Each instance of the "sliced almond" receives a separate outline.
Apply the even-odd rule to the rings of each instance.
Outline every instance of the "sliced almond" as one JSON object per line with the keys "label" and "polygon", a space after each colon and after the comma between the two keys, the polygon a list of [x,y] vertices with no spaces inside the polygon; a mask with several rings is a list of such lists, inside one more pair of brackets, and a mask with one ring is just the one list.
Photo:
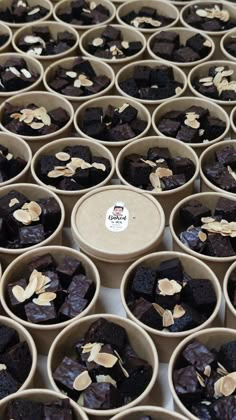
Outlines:
{"label": "sliced almond", "polygon": [[90,4],[90,10],[94,10],[97,6],[97,5],[93,0]]}
{"label": "sliced almond", "polygon": [[186,312],[184,308],[180,305],[178,305],[176,304],[173,311],[173,317],[174,319],[178,319],[185,315],[185,311]]}
{"label": "sliced almond", "polygon": [[30,126],[31,126],[31,128],[36,130],[40,129],[44,127],[44,124],[42,123],[33,122]]}
{"label": "sliced almond", "polygon": [[130,376],[128,372],[124,367],[120,359],[119,360],[119,364],[122,371],[125,377],[128,378]]}
{"label": "sliced almond", "polygon": [[211,373],[211,366],[209,365],[207,365],[204,370],[204,375],[208,377],[210,377]]}
{"label": "sliced almond", "polygon": [[82,406],[83,408],[84,404],[84,397],[83,393],[81,393],[79,399],[77,401],[78,405]]}
{"label": "sliced almond", "polygon": [[186,126],[188,126],[194,129],[199,129],[200,127],[200,122],[195,119],[196,120],[191,121],[188,119],[187,118],[184,122]]}
{"label": "sliced almond", "polygon": [[199,82],[204,83],[212,83],[213,81],[213,77],[209,76],[207,77],[206,77],[199,79]]}
{"label": "sliced almond", "polygon": [[166,278],[158,280],[158,287],[160,291],[160,294],[164,296],[172,296],[177,293],[178,293],[182,290],[182,286],[176,281],[174,280],[170,280]]}
{"label": "sliced almond", "polygon": [[98,37],[99,38],[95,38],[92,42],[92,45],[96,47],[98,47],[104,44],[102,43],[104,42],[102,38]]}
{"label": "sliced almond", "polygon": [[[36,217],[41,215],[42,211],[42,209],[40,205],[36,202],[34,201],[30,201],[32,202],[26,203],[27,205],[27,209],[30,213],[34,213],[36,216]],[[24,207],[23,205],[22,210]]]}
{"label": "sliced almond", "polygon": [[221,72],[217,72],[217,73],[214,78],[213,80],[213,84],[216,86],[218,86],[219,82],[220,83],[222,79],[222,74]]}
{"label": "sliced almond", "polygon": [[88,372],[89,371],[84,371],[76,377],[73,383],[73,388],[78,391],[82,391],[88,388],[92,382],[92,380]]}
{"label": "sliced almond", "polygon": [[106,166],[104,164],[100,163],[94,162],[91,166],[99,170],[106,171]]}
{"label": "sliced almond", "polygon": [[39,301],[42,302],[50,302],[56,299],[57,296],[56,293],[52,292],[47,292],[40,294],[38,298]]}
{"label": "sliced almond", "polygon": [[0,371],[8,369],[7,368],[7,366],[6,365],[1,363],[0,366]]}
{"label": "sliced almond", "polygon": [[6,158],[9,162],[13,157],[13,154],[12,153],[8,153],[6,156]]}
{"label": "sliced almond", "polygon": [[198,381],[202,387],[205,387],[205,382],[203,377],[196,371],[196,373]]}
{"label": "sliced almond", "polygon": [[53,170],[48,173],[47,176],[50,178],[56,178],[60,177],[64,175],[64,172],[57,169],[58,170]]}
{"label": "sliced almond", "polygon": [[121,113],[127,108],[130,106],[128,103],[124,103],[121,107],[118,108],[118,112]]}
{"label": "sliced almond", "polygon": [[211,48],[212,46],[212,45],[211,41],[207,39],[203,44],[205,46]]}
{"label": "sliced almond", "polygon": [[19,286],[21,285],[16,285],[12,288],[12,292],[16,300],[21,303],[25,301],[25,295],[23,287]]}
{"label": "sliced almond", "polygon": [[222,73],[222,77],[228,77],[232,75],[233,75],[234,71],[235,70],[224,70]]}
{"label": "sliced almond", "polygon": [[114,386],[117,387],[117,382],[109,375],[97,375],[96,378],[96,382],[101,383],[101,382],[106,383],[110,383]]}
{"label": "sliced almond", "polygon": [[182,93],[182,88],[178,86],[178,87],[175,88],[175,94],[178,95]]}
{"label": "sliced almond", "polygon": [[146,164],[154,168],[155,167],[157,166],[156,163],[150,160],[146,160],[142,158],[140,158],[141,161]]}
{"label": "sliced almond", "polygon": [[162,324],[164,328],[169,327],[172,325],[174,325],[174,319],[171,311],[169,310],[165,310],[163,314]]}
{"label": "sliced almond", "polygon": [[207,236],[204,232],[200,231],[198,234],[198,236],[201,241],[201,242],[205,242],[207,240]]}
{"label": "sliced almond", "polygon": [[67,76],[74,79],[75,78],[77,78],[77,73],[73,71],[67,71],[66,74]]}
{"label": "sliced almond", "polygon": [[35,276],[30,283],[29,281],[29,283],[25,289],[24,293],[25,299],[30,299],[28,298],[32,297],[35,292],[37,288],[37,279]]}
{"label": "sliced almond", "polygon": [[42,114],[41,119],[44,125],[49,126],[51,125],[51,120],[50,116],[46,113],[44,114]]}
{"label": "sliced almond", "polygon": [[9,207],[13,207],[14,205],[19,203],[19,200],[16,198],[12,198],[14,199],[11,199],[9,203]]}
{"label": "sliced almond", "polygon": [[227,371],[223,365],[218,362],[217,361],[218,369],[217,367],[217,372],[222,375],[228,375],[229,372]]}
{"label": "sliced almond", "polygon": [[208,223],[213,222],[216,220],[214,218],[210,217],[202,217],[201,220],[202,223]]}
{"label": "sliced almond", "polygon": [[50,302],[42,301],[41,302],[38,298],[34,298],[32,301],[33,303],[39,306],[51,306]]}
{"label": "sliced almond", "polygon": [[223,72],[224,70],[224,66],[219,66],[215,68],[215,71],[218,72]]}
{"label": "sliced almond", "polygon": [[173,174],[172,170],[168,169],[170,168],[158,167],[155,172],[158,176],[159,178],[166,177],[174,175]]}
{"label": "sliced almond", "polygon": [[92,362],[98,353],[101,351],[102,345],[101,343],[95,343],[90,352],[90,355],[88,359],[88,362]]}
{"label": "sliced almond", "polygon": [[29,212],[25,210],[19,209],[17,210],[15,210],[13,214],[13,217],[20,222],[25,225],[30,225],[32,220]]}
{"label": "sliced almond", "polygon": [[216,381],[214,385],[214,390],[216,399],[217,398],[223,396],[227,397],[228,396],[233,394],[236,388],[236,378],[231,374],[227,374],[229,375],[224,376]]}
{"label": "sliced almond", "polygon": [[197,9],[195,13],[199,16],[202,17],[207,17],[207,11],[204,9]]}
{"label": "sliced almond", "polygon": [[158,304],[154,302],[155,303],[152,303],[153,308],[158,312],[160,316],[164,316],[163,315],[165,311],[165,309]]}
{"label": "sliced almond", "polygon": [[149,175],[149,179],[151,184],[155,190],[160,191],[161,191],[161,184],[159,176],[154,172],[153,172]]}
{"label": "sliced almond", "polygon": [[108,353],[103,353],[101,352],[97,354],[94,359],[94,362],[101,366],[108,368],[112,368],[118,360],[118,358],[117,357],[113,355]]}
{"label": "sliced almond", "polygon": [[121,44],[124,49],[128,49],[129,47],[129,42],[127,41],[122,41]]}
{"label": "sliced almond", "polygon": [[71,159],[69,158],[71,158],[69,154],[64,152],[59,152],[55,154],[55,156],[58,160],[63,161],[67,161]]}

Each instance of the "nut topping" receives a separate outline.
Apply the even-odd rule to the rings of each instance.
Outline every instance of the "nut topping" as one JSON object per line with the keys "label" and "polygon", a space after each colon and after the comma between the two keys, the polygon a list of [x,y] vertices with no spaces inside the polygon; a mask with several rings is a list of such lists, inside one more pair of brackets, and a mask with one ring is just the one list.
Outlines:
{"label": "nut topping", "polygon": [[169,310],[165,310],[163,314],[163,316],[162,323],[163,327],[169,327],[174,324],[174,319],[171,311]]}
{"label": "nut topping", "polygon": [[96,378],[96,382],[101,382],[110,383],[114,386],[117,387],[117,382],[113,379],[112,378],[110,375],[97,375]]}
{"label": "nut topping", "polygon": [[93,347],[91,348],[90,355],[88,359],[88,362],[90,362],[94,361],[95,358],[98,353],[100,352],[103,345],[104,344],[98,343],[94,343]]}
{"label": "nut topping", "polygon": [[9,207],[13,207],[15,204],[19,203],[19,200],[16,198],[12,198],[14,199],[11,199],[9,203]]}
{"label": "nut topping", "polygon": [[152,305],[157,312],[158,312],[160,316],[164,316],[163,315],[165,311],[165,309],[158,304],[154,302],[153,304],[152,302]]}
{"label": "nut topping", "polygon": [[99,353],[95,356],[94,361],[95,362],[99,365],[107,368],[111,368],[115,365],[118,360],[119,359],[115,356],[111,354],[107,353],[101,353],[103,352]]}
{"label": "nut topping", "polygon": [[92,380],[90,376],[89,375],[88,371],[84,371],[76,377],[73,384],[73,388],[78,391],[82,391],[89,387],[89,386],[92,382]]}
{"label": "nut topping", "polygon": [[198,234],[198,236],[201,241],[201,242],[205,242],[207,240],[207,236],[204,232],[200,231]]}
{"label": "nut topping", "polygon": [[160,294],[164,296],[172,296],[177,293],[178,293],[182,290],[182,286],[175,280],[170,280],[166,278],[164,279],[162,279],[158,280],[158,287],[160,291]]}
{"label": "nut topping", "polygon": [[224,396],[226,397],[233,394],[236,388],[236,372],[232,372],[232,373],[226,375],[216,381],[214,385],[215,397],[216,398],[220,398],[218,397]]}
{"label": "nut topping", "polygon": [[12,292],[14,296],[18,302],[23,303],[25,300],[25,295],[23,287],[20,286],[20,285],[16,285],[12,288]]}
{"label": "nut topping", "polygon": [[173,314],[173,318],[176,319],[178,319],[185,315],[185,311],[186,312],[184,308],[180,305],[178,305],[176,304],[174,308]]}
{"label": "nut topping", "polygon": [[55,154],[55,156],[58,160],[63,161],[68,161],[70,159],[70,155],[67,153],[63,152],[59,152]]}
{"label": "nut topping", "polygon": [[6,368],[8,367],[4,364],[0,364],[0,371],[8,369]]}

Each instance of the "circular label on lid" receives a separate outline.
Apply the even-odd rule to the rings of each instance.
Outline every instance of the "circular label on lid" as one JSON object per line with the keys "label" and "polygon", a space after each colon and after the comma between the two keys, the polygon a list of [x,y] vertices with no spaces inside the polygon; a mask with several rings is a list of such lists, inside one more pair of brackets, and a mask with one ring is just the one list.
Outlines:
{"label": "circular label on lid", "polygon": [[119,232],[123,231],[128,227],[129,219],[129,212],[127,208],[125,206],[123,202],[116,202],[114,205],[107,210],[106,215],[105,224],[106,228],[112,232]]}

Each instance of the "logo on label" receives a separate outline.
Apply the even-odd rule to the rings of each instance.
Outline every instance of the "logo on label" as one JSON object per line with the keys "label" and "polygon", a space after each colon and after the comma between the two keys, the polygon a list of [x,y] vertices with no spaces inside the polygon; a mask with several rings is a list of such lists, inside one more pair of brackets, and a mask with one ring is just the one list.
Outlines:
{"label": "logo on label", "polygon": [[109,208],[107,211],[105,224],[107,229],[113,232],[120,232],[124,230],[128,227],[129,212],[127,208],[125,207],[123,202],[116,202],[114,206]]}

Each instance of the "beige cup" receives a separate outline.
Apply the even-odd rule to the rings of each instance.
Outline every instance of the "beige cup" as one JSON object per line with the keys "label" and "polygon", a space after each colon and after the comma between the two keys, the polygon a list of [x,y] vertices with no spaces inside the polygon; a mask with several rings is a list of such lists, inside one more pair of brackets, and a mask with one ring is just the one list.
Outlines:
{"label": "beige cup", "polygon": [[[95,263],[99,271],[102,285],[107,287],[118,288],[125,272],[132,262],[144,255],[157,249],[163,237],[165,224],[165,220],[164,213],[161,206],[157,200],[149,194],[144,194],[132,188],[117,185],[103,187],[91,192],[80,198],[73,209],[71,218],[72,234],[75,240],[80,246],[81,250],[89,256]],[[122,207],[121,218],[114,209],[115,206]],[[118,216],[114,220],[113,216]]]}
{"label": "beige cup", "polygon": [[127,319],[115,315],[101,314],[97,314],[95,315],[89,316],[75,322],[63,330],[54,341],[49,351],[47,365],[47,369],[50,385],[54,390],[58,391],[58,388],[54,381],[53,376],[54,371],[66,354],[71,354],[74,343],[85,335],[90,325],[102,317],[123,327],[126,331],[131,345],[140,357],[147,361],[152,366],[153,370],[152,377],[147,387],[142,394],[131,402],[121,407],[108,410],[97,410],[86,408],[84,410],[90,419],[100,418],[107,419],[111,419],[112,416],[118,414],[121,410],[125,410],[141,403],[145,403],[157,379],[159,363],[158,360],[158,356],[153,342],[146,332],[139,326]]}
{"label": "beige cup", "polygon": [[50,236],[40,243],[30,247],[24,248],[12,249],[0,247],[1,260],[4,269],[17,257],[23,254],[24,255],[27,251],[35,249],[42,246],[49,245],[60,244],[62,239],[62,228],[64,223],[65,213],[63,205],[61,201],[55,193],[44,187],[33,184],[20,183],[18,184],[12,184],[5,186],[0,189],[0,197],[2,197],[8,193],[14,190],[26,195],[29,200],[36,200],[42,198],[54,197],[58,204],[60,208],[61,212],[61,219],[59,224],[56,230]]}
{"label": "beige cup", "polygon": [[[192,106],[197,106],[202,107],[209,110],[211,116],[216,117],[220,119],[225,122],[226,127],[224,132],[222,135],[215,139],[205,143],[188,143],[189,146],[200,156],[202,152],[210,146],[210,145],[218,143],[226,137],[230,129],[230,123],[229,118],[226,112],[223,108],[216,104],[207,100],[202,99],[193,97],[183,97],[169,101],[160,105],[154,112],[152,116],[152,125],[154,129],[158,136],[163,136],[163,134],[158,128],[158,124],[160,120],[167,112],[174,111],[183,111]],[[178,142],[182,143],[179,139]]]}
{"label": "beige cup", "polygon": [[230,119],[231,127],[233,131],[232,135],[234,136],[232,137],[236,137],[236,105],[232,110],[230,115]]}
{"label": "beige cup", "polygon": [[[87,101],[88,99],[92,99],[108,94],[114,86],[114,80],[115,76],[113,70],[109,65],[102,61],[93,58],[83,57],[83,61],[89,61],[93,68],[97,76],[103,75],[107,76],[110,80],[110,84],[103,90],[97,93],[87,96],[82,96],[78,97],[74,96],[62,95],[60,92],[60,95],[69,101],[72,105],[75,111],[79,105],[83,102]],[[72,69],[73,64],[76,57],[68,57],[70,58],[65,58],[57,61],[49,66],[45,72],[43,80],[46,90],[53,93],[58,93],[49,86],[49,82],[53,80],[55,76],[58,67],[62,67],[64,69],[68,70],[68,71]]]}
{"label": "beige cup", "polygon": [[183,244],[180,240],[178,236],[182,230],[186,230],[181,223],[179,215],[180,208],[182,208],[189,201],[193,199],[199,201],[213,211],[215,210],[215,206],[219,198],[226,198],[236,203],[236,197],[226,194],[215,192],[207,193],[200,193],[187,197],[179,202],[173,209],[170,216],[170,229],[173,241],[173,250],[178,251],[184,252],[195,257],[204,262],[209,266],[216,275],[222,285],[226,271],[235,259],[235,256],[223,257],[214,257],[201,254],[192,250]]}
{"label": "beige cup", "polygon": [[[132,142],[137,139],[146,135],[151,125],[151,118],[149,113],[145,106],[137,102],[131,97],[127,98],[120,96],[104,96],[96,99],[92,99],[79,106],[76,112],[74,118],[74,125],[77,132],[81,136],[91,140],[95,141],[104,145],[110,150],[114,157],[116,157],[120,150],[127,144]],[[105,111],[108,105],[119,107],[126,103],[129,104],[138,110],[137,118],[147,121],[147,125],[144,131],[140,134],[128,140],[114,141],[99,140],[95,138],[89,137],[83,130],[82,132],[81,123],[83,120],[84,113],[87,108],[94,107],[101,107]]]}
{"label": "beige cup", "polygon": [[209,328],[204,330],[196,332],[183,340],[177,347],[174,351],[172,355],[169,363],[168,374],[168,379],[169,385],[173,399],[174,403],[175,410],[186,416],[190,420],[199,420],[199,418],[192,414],[183,404],[180,400],[176,392],[174,387],[172,375],[179,357],[183,351],[185,347],[195,340],[199,340],[202,344],[210,348],[214,348],[219,349],[221,345],[230,341],[236,341],[236,333],[235,329],[223,328]]}
{"label": "beige cup", "polygon": [[225,276],[223,286],[223,291],[226,304],[225,305],[225,325],[227,328],[231,328],[235,329],[236,321],[236,309],[233,305],[229,297],[228,290],[228,286],[230,277],[233,272],[235,272],[236,268],[236,260],[229,268]]}
{"label": "beige cup", "polygon": [[[120,25],[110,25],[121,31],[123,40],[125,41],[132,42],[132,41],[141,42],[142,46],[141,50],[137,53],[131,56],[125,58],[111,59],[105,59],[97,57],[98,61],[104,62],[110,65],[113,69],[116,72],[122,68],[125,65],[136,60],[142,59],[146,48],[146,40],[143,34],[131,27]],[[96,57],[89,53],[87,49],[89,43],[93,41],[96,38],[100,37],[102,33],[108,25],[102,25],[104,26],[95,27],[85,32],[81,35],[80,42],[80,48],[82,52],[85,56],[92,57]]]}
{"label": "beige cup", "polygon": [[[108,0],[99,0],[99,4],[103,6],[108,10],[109,10],[110,16],[104,21],[98,24],[94,25],[80,25],[72,24],[71,22],[70,26],[76,29],[79,34],[81,34],[85,31],[94,27],[95,26],[99,26],[104,25],[110,23],[114,20],[116,13],[116,9],[112,1]],[[64,21],[60,19],[58,15],[62,12],[71,4],[71,0],[61,0],[54,6],[53,11],[53,18],[57,21],[62,23],[66,23]],[[88,3],[92,3],[90,2],[94,0],[88,0]]]}
{"label": "beige cup", "polygon": [[235,193],[230,193],[218,187],[209,180],[206,176],[203,171],[204,166],[208,163],[215,161],[215,153],[223,149],[227,146],[231,146],[232,145],[235,149],[236,151],[236,140],[225,140],[208,147],[202,154],[199,161],[200,165],[200,188],[201,192],[221,192],[229,194],[235,196]]}
{"label": "beige cup", "polygon": [[[59,32],[67,31],[74,36],[74,45],[63,52],[58,54],[46,55],[30,55],[38,60],[42,65],[45,70],[52,64],[56,61],[65,57],[71,56],[75,55],[78,49],[79,41],[79,36],[76,30],[71,26],[61,22],[47,21],[41,23],[37,26],[44,28],[48,28],[50,32],[53,39],[56,39]],[[21,38],[28,35],[32,35],[34,29],[33,25],[21,26],[14,35],[12,42],[14,49],[18,52],[22,54],[22,50],[18,47],[18,43]],[[24,53],[26,55],[30,54]]]}
{"label": "beige cup", "polygon": [[[24,391],[16,392],[18,393],[7,397],[0,403],[0,415],[2,419],[5,418],[6,412],[7,407],[10,402],[14,401],[14,399],[26,400],[39,402],[48,403],[48,402],[66,398],[66,396],[61,393],[46,389],[41,389],[38,388],[34,389],[29,389]],[[73,411],[74,419],[77,420],[88,420],[87,416],[84,412],[74,401],[70,400],[70,404]]]}
{"label": "beige cup", "polygon": [[226,48],[227,44],[229,41],[231,37],[236,35],[236,31],[235,28],[230,31],[226,31],[228,32],[221,38],[221,40],[220,44],[221,50],[225,58],[230,60],[231,61],[236,61],[236,57],[232,55],[228,52]]}
{"label": "beige cup", "polygon": [[120,69],[116,76],[115,83],[116,88],[119,94],[128,98],[132,98],[134,100],[138,103],[144,104],[151,114],[161,103],[165,103],[168,100],[172,100],[184,94],[187,87],[187,79],[183,71],[176,66],[172,64],[168,63],[168,67],[173,68],[173,71],[175,80],[183,84],[183,87],[175,96],[164,99],[158,100],[152,101],[154,100],[148,100],[132,97],[126,93],[120,88],[119,83],[133,76],[133,72],[135,67],[139,65],[149,66],[151,68],[155,68],[162,65],[166,65],[166,63],[155,60],[142,60],[144,61],[139,61],[131,63],[127,65]]}
{"label": "beige cup", "polygon": [[[196,78],[203,78],[208,76],[208,72],[209,68],[216,66],[217,67],[224,66],[228,66],[228,68],[234,70],[234,75],[232,76],[235,81],[236,79],[236,62],[223,60],[219,60],[215,61],[210,61],[200,64],[195,67],[189,72],[188,79],[188,86],[191,91],[193,95],[207,100],[215,103],[222,106],[228,112],[226,113],[230,113],[233,108],[236,104],[236,100],[234,101],[226,101],[217,99],[213,99],[199,93],[193,86],[193,80]],[[236,12],[236,7],[235,10]]]}
{"label": "beige cup", "polygon": [[[42,147],[34,156],[31,165],[31,171],[33,178],[38,185],[41,185],[55,192],[60,198],[64,206],[65,210],[65,225],[70,227],[71,217],[71,213],[74,206],[80,197],[90,191],[102,186],[109,184],[114,174],[115,166],[115,162],[113,156],[109,150],[101,144],[97,142],[93,142],[89,140],[82,138],[77,138],[67,138],[53,141],[49,144]],[[83,190],[73,191],[67,191],[58,189],[45,184],[40,180],[36,173],[37,164],[40,158],[44,155],[51,154],[55,154],[62,151],[64,147],[68,146],[72,146],[79,145],[84,146],[88,146],[92,153],[92,155],[104,157],[110,161],[111,169],[110,173],[104,181],[92,187]]]}
{"label": "beige cup", "polygon": [[[13,395],[18,395],[18,392],[29,388],[34,386],[34,382],[36,373],[37,361],[37,352],[35,344],[33,339],[27,329],[25,328],[17,322],[9,318],[4,316],[0,316],[0,324],[1,324],[7,327],[12,328],[17,332],[19,336],[20,342],[25,341],[27,344],[31,355],[32,361],[32,363],[30,371],[28,376],[17,392],[16,394],[10,394]],[[1,414],[1,408],[3,404],[10,396],[9,396],[1,400],[0,401],[0,416]],[[1,417],[2,419],[5,417]]]}
{"label": "beige cup", "polygon": [[[100,290],[100,280],[98,272],[94,264],[90,259],[80,252],[71,248],[56,245],[54,246],[50,246],[38,248],[33,250],[27,251],[12,262],[4,272],[1,281],[0,288],[1,294],[0,301],[7,315],[26,328],[30,333],[34,339],[39,353],[47,355],[50,347],[53,341],[64,328],[70,324],[83,317],[94,313]],[[56,262],[60,262],[66,255],[77,259],[82,262],[86,273],[89,278],[94,281],[96,288],[93,298],[88,306],[77,316],[70,320],[55,324],[45,325],[37,325],[22,319],[17,316],[12,312],[7,303],[7,285],[15,281],[20,278],[20,273],[24,274],[26,265],[35,258],[48,253],[52,255]]]}
{"label": "beige cup", "polygon": [[8,35],[8,39],[7,40],[0,48],[0,53],[5,53],[6,51],[10,51],[11,49],[12,36],[12,32],[9,26],[6,24],[2,22],[0,22],[0,35]]}
{"label": "beige cup", "polygon": [[[45,8],[49,11],[48,12],[45,16],[40,19],[30,22],[26,24],[31,26],[43,21],[48,20],[52,13],[53,7],[51,1],[47,0],[30,0],[27,2],[30,7],[35,7],[40,6]],[[13,33],[24,24],[23,22],[19,23],[7,22],[2,22],[4,23],[11,28],[11,29]],[[9,7],[9,0],[2,0],[1,3],[1,10],[3,10]]]}
{"label": "beige cup", "polygon": [[[147,50],[151,58],[169,63],[171,62],[180,68],[188,75],[189,70],[195,66],[206,61],[210,60],[215,50],[215,45],[213,40],[206,34],[201,35],[211,44],[211,48],[207,56],[198,60],[193,62],[189,62],[185,63],[172,61],[167,60],[157,55],[153,52],[153,48],[155,41],[156,36],[163,31],[160,29],[152,35],[149,39],[147,43]],[[174,27],[175,28],[169,28],[167,32],[174,32],[179,34],[180,41],[180,45],[185,45],[188,39],[195,35],[196,35],[200,32],[194,29]]]}
{"label": "beige cup", "polygon": [[132,187],[123,176],[123,172],[124,158],[130,154],[137,153],[145,155],[150,147],[165,147],[169,148],[170,152],[173,157],[177,156],[186,157],[192,160],[195,166],[195,172],[192,178],[182,186],[175,189],[158,193],[154,191],[148,191],[137,188],[138,191],[152,195],[158,200],[164,210],[166,223],[168,225],[171,209],[183,198],[194,193],[194,182],[198,176],[199,166],[198,158],[193,149],[192,149],[187,145],[174,139],[163,137],[157,137],[153,136],[139,139],[129,144],[122,149],[116,159],[116,172],[122,184]]}
{"label": "beige cup", "polygon": [[152,420],[186,420],[188,419],[184,417],[179,414],[175,413],[175,412],[164,409],[165,408],[156,407],[149,405],[151,406],[141,406],[132,408],[118,414],[114,416],[111,420],[137,420],[142,417],[140,416],[151,416]]}
{"label": "beige cup", "polygon": [[33,103],[41,107],[41,106],[45,107],[47,111],[49,111],[60,107],[67,111],[69,118],[69,120],[66,125],[53,133],[41,136],[21,136],[29,145],[34,154],[38,149],[52,140],[61,138],[66,136],[69,132],[73,119],[74,113],[72,105],[65,99],[61,96],[57,94],[53,94],[48,92],[36,91],[32,91],[13,96],[6,101],[1,104],[0,109],[0,127],[4,132],[11,133],[2,123],[2,119],[4,111],[5,102],[9,102],[10,104],[15,105],[19,104],[23,107]]}

